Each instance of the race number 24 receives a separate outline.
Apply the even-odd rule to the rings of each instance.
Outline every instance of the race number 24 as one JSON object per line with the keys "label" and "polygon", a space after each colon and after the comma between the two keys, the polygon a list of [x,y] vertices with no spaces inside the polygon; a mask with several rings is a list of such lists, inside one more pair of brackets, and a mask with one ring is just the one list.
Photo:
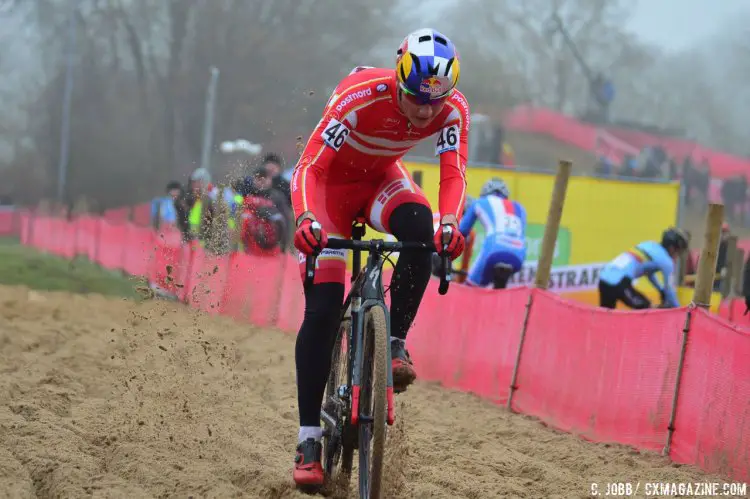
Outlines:
{"label": "race number 24", "polygon": [[321,136],[324,142],[335,150],[338,151],[345,143],[350,131],[344,124],[335,119],[331,119],[322,133]]}
{"label": "race number 24", "polygon": [[435,155],[439,155],[445,152],[455,150],[456,151],[459,139],[458,134],[458,125],[452,125],[442,129],[438,137],[436,146]]}

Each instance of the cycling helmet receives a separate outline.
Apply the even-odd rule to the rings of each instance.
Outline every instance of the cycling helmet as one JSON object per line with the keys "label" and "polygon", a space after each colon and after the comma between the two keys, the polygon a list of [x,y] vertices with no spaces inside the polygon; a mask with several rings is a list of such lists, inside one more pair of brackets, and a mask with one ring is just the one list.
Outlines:
{"label": "cycling helmet", "polygon": [[486,182],[481,189],[480,196],[486,196],[492,194],[496,194],[506,199],[508,199],[510,195],[508,186],[502,179],[498,178],[493,178]]}
{"label": "cycling helmet", "polygon": [[458,53],[452,42],[444,35],[432,29],[420,29],[406,36],[397,51],[396,70],[399,87],[404,92],[415,97],[421,103],[427,103],[447,97],[458,83],[460,70]]}
{"label": "cycling helmet", "polygon": [[666,248],[674,247],[680,251],[683,251],[687,249],[689,244],[689,236],[681,229],[673,227],[670,227],[663,232],[662,236],[661,245]]}

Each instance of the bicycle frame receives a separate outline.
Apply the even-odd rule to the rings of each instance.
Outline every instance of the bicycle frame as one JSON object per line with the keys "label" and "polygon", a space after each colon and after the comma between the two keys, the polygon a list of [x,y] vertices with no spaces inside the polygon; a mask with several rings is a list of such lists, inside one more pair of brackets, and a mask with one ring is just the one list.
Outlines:
{"label": "bicycle frame", "polygon": [[[351,425],[356,425],[364,419],[359,413],[360,375],[363,362],[365,335],[365,326],[364,322],[367,311],[373,307],[381,307],[385,313],[387,329],[390,335],[390,316],[388,308],[385,303],[385,293],[382,278],[382,267],[384,260],[380,251],[369,251],[364,271],[361,268],[361,250],[354,248],[353,253],[352,286],[344,303],[349,302],[351,321],[351,331],[349,331],[349,345],[353,345],[354,359],[350,358],[350,373],[353,379],[349,380],[352,389]],[[393,386],[392,371],[388,369],[387,378],[387,424],[392,425],[395,420],[395,406]],[[364,225],[354,227],[352,239],[359,241],[364,233]],[[377,245],[379,241],[375,240],[371,242]]]}
{"label": "bicycle frame", "polygon": [[[349,315],[351,327],[347,332],[348,360],[347,386],[351,388],[351,393],[344,394],[352,403],[350,414],[350,422],[354,427],[363,419],[359,413],[360,375],[363,364],[365,333],[364,320],[368,310],[377,306],[383,308],[387,330],[390,335],[390,314],[385,302],[385,294],[382,279],[383,252],[400,251],[410,249],[431,250],[431,245],[416,243],[392,243],[381,240],[372,240],[360,245],[365,229],[365,224],[359,223],[353,225],[352,240],[329,240],[329,247],[350,248],[353,252],[352,286],[344,301],[340,323]],[[387,422],[391,426],[395,420],[395,405],[392,374],[390,369],[387,374]],[[445,255],[442,259],[439,293],[443,296],[447,291],[451,278],[449,258]],[[306,260],[305,286],[311,285],[314,279],[316,256],[308,256]],[[336,420],[330,415],[321,410],[321,416],[332,429],[338,431]],[[361,264],[361,253],[366,246],[368,258],[363,272]]]}

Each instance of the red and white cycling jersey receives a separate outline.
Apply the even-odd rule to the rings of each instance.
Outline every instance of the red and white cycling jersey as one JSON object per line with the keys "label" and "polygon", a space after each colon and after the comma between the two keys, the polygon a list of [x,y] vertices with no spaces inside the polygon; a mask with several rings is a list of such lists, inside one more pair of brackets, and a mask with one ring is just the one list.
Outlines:
{"label": "red and white cycling jersey", "polygon": [[414,128],[399,107],[396,75],[393,69],[359,67],[340,82],[327,104],[321,119],[308,141],[295,169],[292,181],[292,201],[296,218],[306,211],[316,214],[316,210],[326,210],[326,201],[321,194],[321,183],[342,185],[377,179],[395,164],[403,169],[398,160],[419,142],[432,135],[437,134],[435,153],[440,159],[440,176],[439,209],[441,215],[452,214],[461,219],[466,187],[465,173],[470,119],[469,107],[465,97],[455,89],[439,115],[425,128]]}

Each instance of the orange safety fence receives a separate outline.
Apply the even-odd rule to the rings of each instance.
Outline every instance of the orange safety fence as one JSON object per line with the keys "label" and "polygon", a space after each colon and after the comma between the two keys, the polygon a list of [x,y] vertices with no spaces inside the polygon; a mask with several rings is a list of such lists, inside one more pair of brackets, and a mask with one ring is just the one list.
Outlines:
{"label": "orange safety fence", "polygon": [[[407,342],[422,380],[439,382],[447,387],[474,393],[497,404],[508,404],[515,411],[534,416],[550,425],[597,442],[616,442],[651,451],[666,450],[671,459],[737,480],[750,480],[750,340],[750,331],[704,310],[691,308],[644,311],[609,311],[572,302],[546,291],[524,287],[498,291],[453,285],[446,297],[437,294],[437,280],[432,278]],[[304,299],[296,256],[210,255],[197,246],[180,245],[180,234],[169,230],[158,233],[128,222],[115,223],[102,218],[84,216],[71,221],[22,213],[16,225],[23,243],[68,258],[83,254],[103,266],[147,277],[151,285],[195,308],[261,326],[271,326],[295,334],[302,320]]]}

